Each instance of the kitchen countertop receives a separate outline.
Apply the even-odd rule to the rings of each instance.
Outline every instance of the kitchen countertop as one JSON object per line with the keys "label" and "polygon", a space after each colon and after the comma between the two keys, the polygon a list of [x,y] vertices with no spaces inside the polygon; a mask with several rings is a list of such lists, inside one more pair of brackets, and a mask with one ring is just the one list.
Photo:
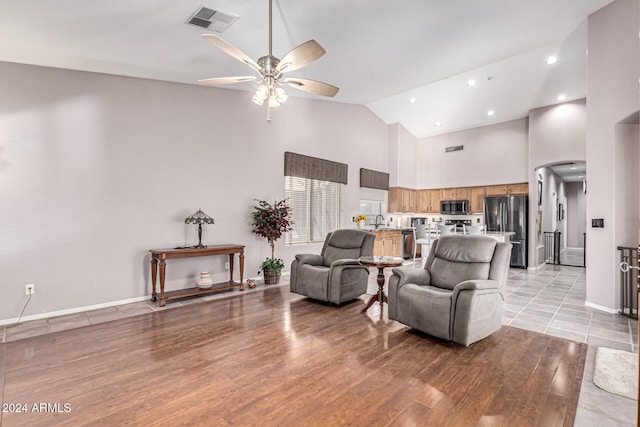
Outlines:
{"label": "kitchen countertop", "polygon": [[379,231],[394,231],[411,230],[411,228],[405,228],[385,227],[387,226],[375,228],[372,226],[367,226],[363,229],[366,231],[370,231],[374,232]]}

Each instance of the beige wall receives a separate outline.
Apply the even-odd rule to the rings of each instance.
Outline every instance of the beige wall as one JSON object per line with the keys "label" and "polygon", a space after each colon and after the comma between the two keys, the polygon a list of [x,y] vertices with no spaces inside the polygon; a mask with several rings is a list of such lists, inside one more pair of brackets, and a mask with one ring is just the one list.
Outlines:
{"label": "beige wall", "polygon": [[[17,317],[25,301],[24,284],[35,283],[36,293],[24,315],[28,316],[137,298],[150,294],[148,249],[197,243],[196,227],[183,224],[185,217],[201,208],[215,219],[215,225],[204,226],[204,244],[237,243],[246,245],[245,278],[256,276],[258,266],[270,253],[267,243],[250,234],[249,217],[254,198],[272,200],[284,198],[283,152],[290,151],[349,164],[348,185],[344,187],[342,226],[351,227],[350,218],[359,212],[359,169],[363,167],[387,172],[388,127],[363,106],[294,98],[272,112],[273,123],[265,123],[265,109],[252,104],[246,92],[0,62],[0,272],[0,321]],[[167,286],[174,289],[193,285],[200,270],[212,270],[216,281],[226,278],[222,257],[205,260],[187,259],[168,263]],[[296,253],[320,251],[319,245],[286,247],[281,240],[275,252],[289,266]]]}
{"label": "beige wall", "polygon": [[398,122],[389,126],[389,150],[390,154],[389,158],[390,162],[390,186],[396,186],[410,188],[416,188],[416,177],[417,173],[416,168],[416,145],[417,139]]}
{"label": "beige wall", "polygon": [[[580,100],[534,109],[529,112],[529,144],[528,169],[530,176],[530,200],[537,200],[537,171],[544,167],[560,163],[575,161],[586,161],[586,100]],[[563,234],[563,245],[568,235],[566,231],[567,220],[560,224],[551,224],[555,209],[545,195],[543,203],[543,210],[546,218],[543,222],[543,231],[554,231],[557,227]],[[529,249],[531,266],[538,266],[544,264],[544,257],[540,255],[541,251],[536,250],[536,246],[542,244],[537,234],[536,227],[529,227]],[[530,204],[529,219],[529,224],[536,224],[537,216],[537,204]],[[544,188],[550,187],[559,194],[560,186],[544,182]],[[552,172],[545,168],[544,175],[548,175]],[[553,181],[560,180],[554,173]],[[563,185],[562,198],[565,195]]]}
{"label": "beige wall", "polygon": [[[525,182],[529,180],[527,169],[528,143],[527,132],[527,119],[523,118],[499,124],[432,137],[418,139],[417,144],[417,188],[432,188],[457,187]],[[447,153],[445,147],[463,145],[465,150]]]}
{"label": "beige wall", "polygon": [[[616,141],[616,124],[639,109],[638,78],[640,74],[638,41],[640,12],[638,0],[617,0],[590,16],[588,22],[588,85],[586,149],[588,173],[587,216],[587,302],[591,306],[614,310],[619,306],[618,297],[619,278],[616,247],[619,243],[616,229],[627,225],[617,222],[616,209],[622,201],[616,191],[616,170],[619,166],[616,159],[621,159],[617,152],[621,147]],[[592,218],[604,218],[605,228],[597,229],[589,227]]]}

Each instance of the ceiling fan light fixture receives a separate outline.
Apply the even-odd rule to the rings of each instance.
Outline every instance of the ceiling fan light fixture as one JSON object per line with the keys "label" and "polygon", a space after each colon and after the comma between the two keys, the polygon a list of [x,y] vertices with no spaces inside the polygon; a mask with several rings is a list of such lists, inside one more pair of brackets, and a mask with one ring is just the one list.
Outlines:
{"label": "ceiling fan light fixture", "polygon": [[269,98],[269,107],[274,108],[278,107],[281,105],[278,101],[275,95],[271,95]]}
{"label": "ceiling fan light fixture", "polygon": [[[287,100],[288,96],[279,85],[287,84],[299,90],[318,95],[332,97],[336,95],[339,88],[323,82],[300,78],[283,78],[282,74],[308,66],[326,53],[325,49],[315,40],[310,40],[294,48],[281,59],[272,55],[272,4],[273,0],[269,0],[269,53],[255,61],[243,52],[223,39],[213,34],[203,34],[202,37],[217,48],[235,59],[249,66],[259,74],[258,78],[251,76],[245,76],[214,78],[200,80],[200,83],[210,86],[215,86],[241,82],[256,81],[261,83],[253,94],[252,101],[261,106],[267,100],[267,122],[271,123],[270,108],[279,106]],[[217,12],[214,11],[213,17],[217,16]]]}
{"label": "ceiling fan light fixture", "polygon": [[284,103],[288,99],[288,95],[286,93],[282,88],[278,87],[275,91],[277,101],[280,103]]}

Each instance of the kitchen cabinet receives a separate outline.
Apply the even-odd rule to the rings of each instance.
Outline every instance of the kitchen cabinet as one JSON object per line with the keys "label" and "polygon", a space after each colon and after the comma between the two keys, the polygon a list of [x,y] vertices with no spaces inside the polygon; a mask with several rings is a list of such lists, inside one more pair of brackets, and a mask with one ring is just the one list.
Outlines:
{"label": "kitchen cabinet", "polygon": [[417,212],[418,208],[418,191],[413,189],[398,187],[390,187],[388,195],[388,212]]}
{"label": "kitchen cabinet", "polygon": [[428,212],[429,213],[440,213],[441,209],[441,201],[443,200],[442,195],[442,190],[440,189],[431,189],[433,190],[428,190],[430,194],[430,206]]}
{"label": "kitchen cabinet", "polygon": [[467,186],[463,188],[447,188],[441,190],[442,194],[442,200],[469,200],[470,196],[470,190]]}
{"label": "kitchen cabinet", "polygon": [[512,184],[507,186],[507,191],[509,195],[528,195],[529,193],[529,188],[528,183],[521,183],[519,184]]}
{"label": "kitchen cabinet", "polygon": [[416,213],[426,213],[430,212],[430,190],[418,190],[416,198],[417,204],[417,208]]}
{"label": "kitchen cabinet", "polygon": [[483,187],[474,187],[470,188],[470,199],[469,212],[473,214],[474,213],[483,213],[484,205],[484,198],[486,194],[486,187],[482,186]]}
{"label": "kitchen cabinet", "polygon": [[390,187],[388,191],[388,212],[400,212],[401,210],[401,187]]}
{"label": "kitchen cabinet", "polygon": [[376,238],[374,242],[373,256],[387,256],[402,257],[402,234],[401,230],[380,230],[378,231],[374,231]]}
{"label": "kitchen cabinet", "polygon": [[396,187],[390,187],[388,195],[388,212],[419,213],[439,214],[441,210],[441,201],[446,200],[469,200],[469,212],[473,214],[483,213],[484,204],[484,197],[489,196],[528,195],[528,183],[485,186],[452,188],[421,190],[413,190],[408,188]]}
{"label": "kitchen cabinet", "polygon": [[486,196],[495,196],[518,195],[528,195],[528,183],[521,183],[517,184],[486,186]]}
{"label": "kitchen cabinet", "polygon": [[402,188],[401,195],[401,212],[414,212],[417,210],[416,195],[418,191],[406,188]]}
{"label": "kitchen cabinet", "polygon": [[494,185],[492,186],[486,186],[486,196],[503,196],[507,195],[507,186],[505,185]]}
{"label": "kitchen cabinet", "polygon": [[422,213],[440,213],[440,203],[442,199],[442,189],[430,189],[428,190],[417,190],[415,199],[416,201],[416,210],[413,212]]}

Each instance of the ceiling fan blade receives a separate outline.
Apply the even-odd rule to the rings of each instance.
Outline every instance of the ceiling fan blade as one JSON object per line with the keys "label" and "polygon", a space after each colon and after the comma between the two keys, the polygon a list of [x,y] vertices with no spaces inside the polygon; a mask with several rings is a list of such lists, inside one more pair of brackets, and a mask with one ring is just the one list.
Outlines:
{"label": "ceiling fan blade", "polygon": [[228,77],[212,78],[199,80],[199,83],[205,85],[210,86],[214,86],[223,85],[241,82],[250,81],[255,81],[258,79],[254,76],[239,76],[235,77]]}
{"label": "ceiling fan blade", "polygon": [[203,34],[202,37],[216,47],[234,58],[250,66],[256,70],[256,71],[261,72],[260,66],[246,54],[237,48],[216,35],[210,34]]}
{"label": "ceiling fan blade", "polygon": [[314,40],[310,40],[293,49],[282,58],[276,69],[279,72],[288,72],[296,70],[306,66],[323,56],[326,52],[322,46]]}
{"label": "ceiling fan blade", "polygon": [[339,89],[338,87],[325,83],[313,80],[300,78],[284,78],[283,82],[296,88],[303,91],[323,96],[332,97],[338,93]]}

